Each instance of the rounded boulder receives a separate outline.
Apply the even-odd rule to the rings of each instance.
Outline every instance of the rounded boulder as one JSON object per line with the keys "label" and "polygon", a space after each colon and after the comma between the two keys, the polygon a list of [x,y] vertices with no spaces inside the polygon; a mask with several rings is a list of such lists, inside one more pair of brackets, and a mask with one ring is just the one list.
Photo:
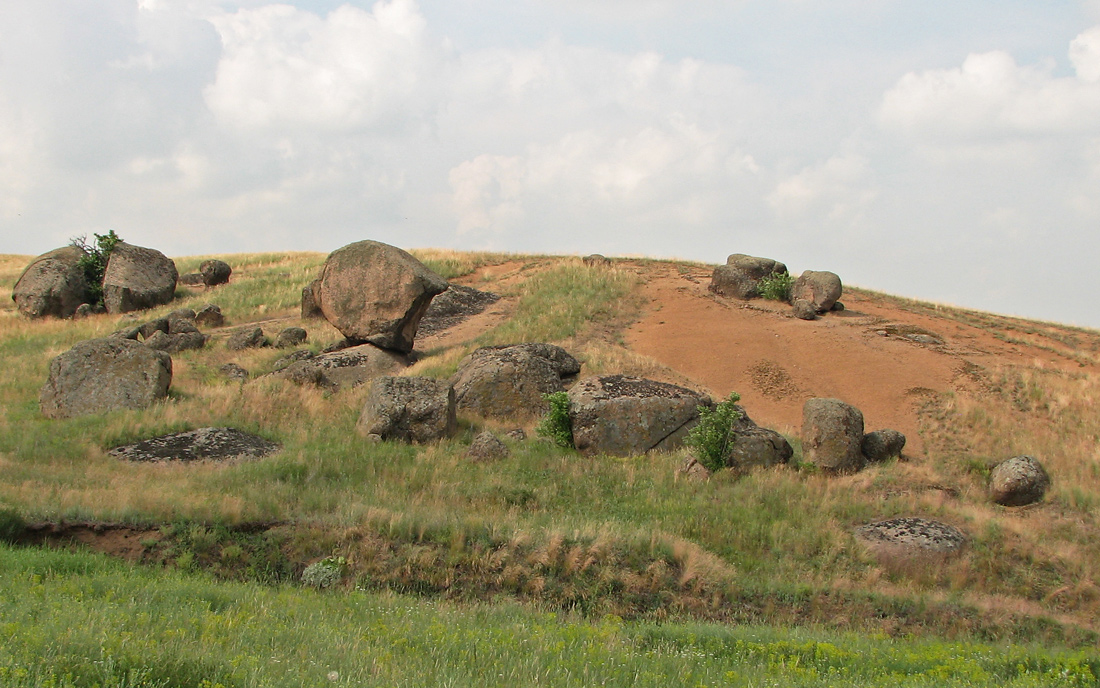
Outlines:
{"label": "rounded boulder", "polygon": [[40,409],[47,418],[62,418],[101,413],[119,409],[142,409],[165,397],[172,379],[172,359],[167,353],[152,349],[134,340],[119,338],[103,338],[83,341],[51,361],[49,375],[40,395]]}

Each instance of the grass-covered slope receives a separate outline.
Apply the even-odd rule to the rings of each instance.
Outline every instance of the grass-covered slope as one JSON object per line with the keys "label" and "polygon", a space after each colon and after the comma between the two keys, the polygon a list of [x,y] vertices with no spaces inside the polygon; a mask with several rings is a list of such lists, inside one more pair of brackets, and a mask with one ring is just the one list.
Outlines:
{"label": "grass-covered slope", "polygon": [[[67,685],[49,666],[73,666],[75,685],[92,685],[91,672],[110,665],[117,685],[198,685],[197,676],[227,685],[316,685],[332,670],[354,685],[483,685],[489,664],[503,666],[498,683],[573,685],[623,681],[716,685],[829,685],[897,685],[1048,684],[1055,668],[1067,685],[1087,685],[1095,654],[1070,659],[1036,650],[998,650],[936,643],[896,644],[888,635],[1095,645],[1100,603],[1100,473],[1094,448],[1100,421],[1093,407],[1095,350],[1082,347],[1080,372],[1029,365],[970,372],[984,392],[928,395],[919,410],[925,453],[918,461],[873,467],[852,478],[831,478],[793,467],[692,483],[676,474],[682,454],[626,458],[584,457],[536,440],[510,441],[511,457],[491,463],[472,462],[463,455],[480,421],[464,418],[459,437],[434,446],[368,444],[353,430],[365,390],[330,393],[261,377],[285,352],[272,349],[230,352],[223,343],[233,327],[257,323],[270,335],[289,325],[304,326],[316,351],[340,337],[327,323],[298,319],[300,293],[323,263],[323,254],[219,255],[235,269],[231,283],[212,290],[180,287],[175,303],[136,319],[216,302],[228,318],[205,349],[175,354],[171,399],[148,410],[49,422],[38,411],[37,398],[51,358],[83,339],[106,335],[135,319],[102,315],[76,321],[27,321],[6,301],[0,307],[0,507],[30,522],[90,521],[125,525],[132,536],[125,548],[95,532],[82,539],[94,547],[167,568],[153,572],[26,550],[4,553],[0,574],[46,606],[11,607],[0,616],[9,669],[40,667],[13,685]],[[655,307],[643,294],[659,267],[694,278],[701,266],[634,260],[603,269],[569,258],[421,251],[416,254],[443,276],[505,297],[470,335],[417,340],[421,359],[409,372],[444,377],[477,345],[538,341],[561,343],[583,361],[582,375],[619,371],[707,387],[671,365],[630,350],[624,328]],[[264,460],[226,464],[154,465],[119,462],[105,452],[120,443],[204,426],[234,426],[280,441],[285,450]],[[917,515],[954,522],[972,535],[964,554],[945,561],[880,559],[853,538],[854,525],[898,515]],[[1042,507],[1012,511],[987,504],[983,482],[993,459],[1013,452],[1042,455],[1055,477],[1055,488]],[[305,565],[327,556],[344,557],[345,573],[335,593],[255,587],[253,583],[296,583]],[[804,632],[643,625],[693,620],[817,627],[880,634],[872,639]],[[160,653],[144,664],[115,652],[116,624],[141,648],[156,638]],[[897,311],[960,320],[986,317],[873,295]],[[1008,338],[1071,336],[1090,343],[1096,334],[1017,322]],[[394,654],[411,637],[431,637],[440,647],[414,661]],[[8,292],[28,258],[2,256],[0,291]],[[291,629],[257,654],[246,639],[279,623]],[[456,609],[372,594],[400,592],[475,605]],[[72,627],[54,662],[34,660],[60,627]],[[143,622],[108,601],[162,605]],[[255,377],[243,386],[218,372],[227,361],[241,364]],[[362,659],[354,668],[336,661],[334,647]],[[486,643],[474,635],[480,627],[488,638],[511,637],[522,645]],[[180,657],[170,678],[155,671],[168,657]],[[193,271],[206,256],[177,260],[181,273]],[[235,584],[189,577],[201,568]],[[210,604],[183,602],[189,585]],[[413,620],[411,628],[380,621],[394,615]],[[129,666],[147,682],[124,683]],[[295,618],[264,616],[284,605]],[[590,618],[549,619],[549,610]],[[631,623],[598,621],[610,613]]]}

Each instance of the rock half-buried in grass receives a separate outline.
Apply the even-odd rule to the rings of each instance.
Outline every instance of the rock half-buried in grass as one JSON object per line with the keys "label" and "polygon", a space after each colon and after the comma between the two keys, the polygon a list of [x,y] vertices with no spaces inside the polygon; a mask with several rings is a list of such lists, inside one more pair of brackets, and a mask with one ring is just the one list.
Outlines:
{"label": "rock half-buried in grass", "polygon": [[225,460],[237,458],[258,458],[272,454],[280,450],[282,445],[233,428],[201,428],[195,430],[152,438],[134,444],[117,447],[107,452],[115,457],[132,461],[174,461]]}
{"label": "rock half-buried in grass", "polygon": [[967,540],[966,534],[956,527],[934,520],[911,517],[900,517],[868,524],[855,529],[856,535],[869,543],[918,553],[925,552],[946,554],[957,551],[964,546]]}

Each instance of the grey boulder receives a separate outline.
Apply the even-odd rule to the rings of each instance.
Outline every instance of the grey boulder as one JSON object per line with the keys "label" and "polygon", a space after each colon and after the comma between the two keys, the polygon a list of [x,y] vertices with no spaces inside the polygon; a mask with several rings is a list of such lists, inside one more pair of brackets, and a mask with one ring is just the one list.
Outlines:
{"label": "grey boulder", "polygon": [[449,382],[420,377],[399,377],[383,376],[373,381],[357,425],[360,434],[379,437],[385,440],[395,440],[413,443],[427,443],[450,437],[456,431],[455,397],[454,390]]}
{"label": "grey boulder", "polygon": [[231,350],[242,350],[250,348],[259,348],[264,346],[268,343],[261,327],[246,327],[237,330],[230,334],[226,344],[227,348]]}
{"label": "grey boulder", "polygon": [[990,474],[989,485],[990,498],[996,503],[1006,506],[1022,506],[1034,503],[1042,500],[1050,486],[1050,477],[1035,457],[1023,455],[1011,458],[997,465]]}
{"label": "grey boulder", "polygon": [[833,398],[813,398],[806,401],[803,408],[802,441],[805,461],[813,464],[824,471],[834,473],[850,473],[860,471],[866,462],[861,450],[864,431],[863,414],[855,407]]}
{"label": "grey boulder", "polygon": [[787,267],[782,263],[771,259],[738,254],[728,256],[726,264],[717,267],[714,271],[709,289],[721,295],[743,299],[750,299],[759,296],[759,284],[761,279],[776,274],[787,274]]}
{"label": "grey boulder", "polygon": [[760,427],[750,418],[742,407],[738,406],[740,417],[734,425],[735,439],[728,450],[725,462],[727,466],[739,471],[744,471],[754,468],[769,468],[774,466],[787,464],[793,455],[793,449],[787,440],[779,433],[771,429]]}
{"label": "grey boulder", "polygon": [[885,429],[865,434],[861,443],[861,452],[868,462],[881,462],[901,458],[906,441],[905,435],[897,430]]}
{"label": "grey boulder", "polygon": [[493,460],[506,458],[510,452],[507,446],[491,432],[486,430],[478,434],[474,439],[466,453],[466,457],[477,460]]}
{"label": "grey boulder", "polygon": [[207,260],[200,264],[199,271],[202,276],[202,281],[205,286],[215,286],[228,283],[233,270],[226,262],[215,259]]}
{"label": "grey boulder", "polygon": [[275,344],[276,348],[291,348],[303,343],[307,340],[308,336],[307,331],[299,327],[288,327],[280,331],[276,338]]}
{"label": "grey boulder", "polygon": [[546,407],[543,394],[564,391],[563,381],[578,374],[580,370],[580,363],[560,346],[541,343],[528,343],[519,345],[481,347],[461,361],[453,378],[459,410],[486,418],[505,419],[518,419],[531,418],[544,412]]}
{"label": "grey boulder", "polygon": [[802,300],[810,302],[817,313],[824,313],[830,311],[842,295],[842,284],[840,278],[834,273],[826,271],[816,271],[806,270],[792,284],[789,298],[792,304]]}
{"label": "grey boulder", "polygon": [[13,288],[12,297],[19,312],[26,316],[34,318],[49,316],[64,318],[72,317],[87,298],[87,284],[84,272],[79,262],[85,253],[77,246],[68,246],[44,254],[34,259],[24,270]]}
{"label": "grey boulder", "polygon": [[152,438],[134,444],[117,447],[107,453],[123,460],[160,462],[173,461],[189,462],[199,460],[224,460],[242,458],[258,458],[272,454],[280,450],[282,445],[233,428],[215,428],[209,427]]}
{"label": "grey boulder", "polygon": [[352,388],[384,375],[395,375],[411,364],[406,355],[383,349],[370,344],[356,346],[293,361],[271,375],[277,378],[289,380],[298,384],[311,384],[334,390]]}
{"label": "grey boulder", "polygon": [[688,431],[698,419],[698,406],[712,403],[708,397],[676,385],[640,378],[612,375],[588,378],[580,381],[569,390],[569,415],[572,423],[574,446],[583,453],[622,456],[638,455],[651,451],[671,451],[681,446]]}
{"label": "grey boulder", "polygon": [[325,318],[347,338],[406,353],[412,350],[418,324],[434,296],[448,289],[448,282],[427,268],[414,257],[401,249],[375,241],[361,241],[341,248],[329,255],[323,268],[319,286],[314,295]]}
{"label": "grey boulder", "polygon": [[948,554],[958,551],[965,545],[968,539],[966,533],[951,525],[934,520],[911,517],[900,517],[872,523],[856,528],[856,535],[870,544],[883,546],[890,550],[921,554],[929,553]]}
{"label": "grey boulder", "polygon": [[174,296],[178,275],[174,262],[159,251],[129,244],[125,242],[118,242],[112,251],[104,274],[103,287],[104,304],[109,313],[116,314],[146,309],[169,303]]}
{"label": "grey boulder", "polygon": [[47,418],[62,418],[101,413],[119,409],[143,409],[166,396],[172,379],[172,361],[167,353],[154,350],[134,340],[119,338],[104,338],[83,341],[51,361],[48,379],[40,392],[40,409]]}

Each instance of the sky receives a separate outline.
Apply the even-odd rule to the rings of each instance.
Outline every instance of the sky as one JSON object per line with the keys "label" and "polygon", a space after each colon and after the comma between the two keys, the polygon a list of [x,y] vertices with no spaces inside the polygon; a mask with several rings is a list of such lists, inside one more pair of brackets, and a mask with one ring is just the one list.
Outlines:
{"label": "sky", "polygon": [[0,253],[38,254],[111,228],[126,240],[176,256],[288,250],[328,251],[369,238],[403,247],[680,258],[721,264],[731,252],[781,259],[792,271],[831,270],[849,285],[972,308],[1100,328],[1100,299],[1090,297],[1100,245],[1100,0],[925,0],[385,0],[374,2],[223,0],[6,0],[0,4]]}

